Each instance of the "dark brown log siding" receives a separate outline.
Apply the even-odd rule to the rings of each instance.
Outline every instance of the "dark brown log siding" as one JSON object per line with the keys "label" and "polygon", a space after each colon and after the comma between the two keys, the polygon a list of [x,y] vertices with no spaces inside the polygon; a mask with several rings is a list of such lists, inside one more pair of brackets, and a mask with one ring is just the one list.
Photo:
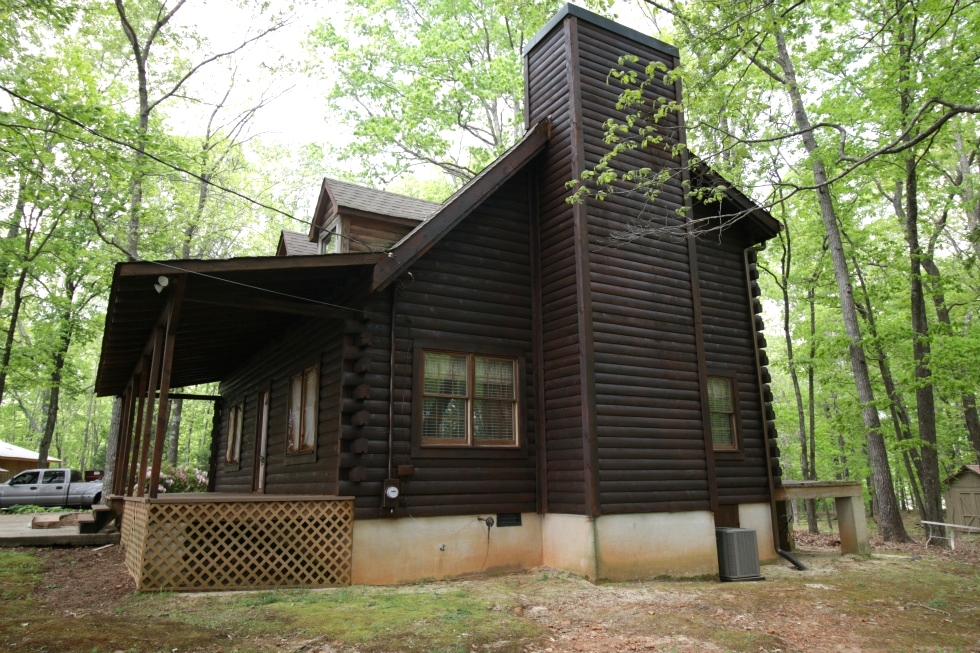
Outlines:
{"label": "dark brown log siding", "polygon": [[738,405],[740,420],[741,455],[734,456],[716,452],[715,460],[719,499],[722,504],[768,502],[768,482],[766,472],[766,456],[761,417],[758,381],[753,344],[754,326],[750,319],[743,256],[744,248],[753,244],[737,230],[729,230],[720,235],[701,239],[698,243],[698,255],[707,365],[709,373],[717,372],[736,375],[738,390]]}
{"label": "dark brown log siding", "polygon": [[581,370],[579,354],[578,300],[575,273],[576,269],[572,207],[565,201],[570,192],[564,184],[573,177],[571,162],[571,100],[568,78],[570,47],[562,25],[560,24],[527,55],[530,124],[550,115],[552,122],[551,140],[540,162],[539,195],[540,253],[545,415],[547,434],[547,512],[585,514],[585,473],[584,468]]}
{"label": "dark brown log siding", "polygon": [[[219,392],[223,399],[223,413],[219,429],[220,443],[215,492],[252,492],[259,392],[271,388],[266,477],[266,492],[270,494],[337,494],[338,446],[339,441],[342,322],[338,320],[319,320],[311,319],[257,353],[238,371],[220,384]],[[290,377],[312,364],[320,365],[317,441],[317,456],[307,462],[297,463],[302,457],[287,460],[286,447],[287,397]],[[227,434],[227,416],[230,408],[244,401],[244,418],[240,467],[224,465],[224,457]],[[243,352],[243,358],[248,358],[248,352]]]}
{"label": "dark brown log siding", "polygon": [[[655,203],[641,197],[613,196],[601,202],[589,201],[589,236],[595,363],[597,434],[599,449],[600,502],[603,513],[695,510],[708,508],[708,487],[695,341],[690,266],[686,244],[644,237],[627,244],[610,243],[608,236],[626,231],[630,223],[642,218],[677,221],[676,211],[684,202],[679,178],[668,182]],[[624,66],[642,72],[648,61],[658,61],[672,68],[674,61],[659,53],[584,21],[579,21],[581,74],[586,166],[595,166],[605,151],[603,121],[625,115],[611,110],[622,88],[614,79],[607,83],[610,69],[625,67],[618,62],[621,55],[636,54],[640,62]],[[619,164],[679,167],[663,152],[645,152]],[[674,87],[658,81],[647,88],[648,103],[658,98],[675,99]],[[675,138],[679,120],[671,114],[660,123],[664,133]]]}
{"label": "dark brown log siding", "polygon": [[[393,466],[414,465],[414,475],[402,479],[402,500],[396,516],[423,516],[504,512],[533,512],[536,508],[535,451],[529,226],[529,175],[523,171],[502,187],[396,281],[397,303]],[[451,350],[454,342],[475,346],[502,347],[523,354],[526,375],[524,381],[525,445],[521,451],[508,451],[504,457],[486,457],[486,450],[456,449],[450,455],[413,455],[411,431],[414,345],[416,341],[438,341]],[[370,334],[370,343],[345,362],[344,409],[340,493],[355,496],[356,518],[379,518],[383,483],[387,473],[388,382],[390,351],[391,290],[387,290],[368,304],[369,319],[361,325],[348,323],[347,349],[356,348],[357,331]],[[359,427],[352,424],[353,415],[362,410],[369,412],[369,423]],[[370,389],[369,400],[355,401],[353,390],[366,384]],[[355,371],[354,362],[369,357],[370,369],[361,375]]]}

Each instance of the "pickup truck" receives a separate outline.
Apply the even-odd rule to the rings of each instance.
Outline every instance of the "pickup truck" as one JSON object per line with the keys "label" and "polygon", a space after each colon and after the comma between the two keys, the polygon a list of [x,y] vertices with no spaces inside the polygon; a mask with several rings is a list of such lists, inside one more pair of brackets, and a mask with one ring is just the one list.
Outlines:
{"label": "pickup truck", "polygon": [[102,481],[85,482],[81,471],[67,469],[35,469],[21,472],[5,483],[0,483],[0,507],[19,505],[58,506],[89,508],[101,500],[102,490]]}

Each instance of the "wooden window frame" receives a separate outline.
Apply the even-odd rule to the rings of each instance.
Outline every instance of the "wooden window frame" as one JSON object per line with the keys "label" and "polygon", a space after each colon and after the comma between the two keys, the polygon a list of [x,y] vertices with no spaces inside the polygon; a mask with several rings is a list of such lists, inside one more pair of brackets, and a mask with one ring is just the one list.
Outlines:
{"label": "wooden window frame", "polygon": [[[316,459],[316,453],[319,436],[319,412],[320,368],[319,363],[313,363],[288,376],[286,380],[285,444],[286,465],[292,462],[308,462]],[[312,443],[311,448],[307,449],[302,448],[303,435],[305,431],[305,426],[307,387],[306,383],[307,373],[312,370],[317,383],[313,398],[314,403],[312,413],[314,421]],[[300,416],[300,423],[297,430],[298,442],[298,447],[292,450],[293,436],[290,426],[290,419],[292,411],[292,390],[293,382],[298,376],[301,381],[299,416]]]}
{"label": "wooden window frame", "polygon": [[[528,354],[514,349],[468,342],[414,340],[413,345],[412,424],[412,458],[450,458],[455,457],[478,458],[526,458],[528,454],[526,395],[526,359]],[[468,396],[473,394],[472,376],[475,368],[475,357],[482,357],[512,360],[515,364],[515,412],[515,444],[474,445],[469,443],[472,437],[472,406],[467,407],[467,443],[438,443],[424,442],[422,436],[424,385],[424,356],[426,352],[448,353],[468,356],[467,374],[468,378]],[[468,406],[472,399],[471,395],[468,399]]]}
{"label": "wooden window frame", "polygon": [[225,459],[224,462],[226,467],[240,470],[242,437],[244,428],[244,400],[235,403],[229,410],[226,428]]}
{"label": "wooden window frame", "polygon": [[[711,437],[712,447],[716,457],[731,458],[739,458],[744,456],[743,445],[743,440],[740,427],[741,421],[739,410],[739,386],[737,376],[732,373],[713,370],[709,370],[706,379],[705,387],[706,391],[712,379],[722,379],[729,383],[732,402],[731,410],[729,414],[732,424],[733,444],[729,446],[719,445],[714,442],[710,418],[712,412],[709,405],[708,409],[709,419],[706,425],[706,429]],[[704,401],[709,402],[707,393]]]}

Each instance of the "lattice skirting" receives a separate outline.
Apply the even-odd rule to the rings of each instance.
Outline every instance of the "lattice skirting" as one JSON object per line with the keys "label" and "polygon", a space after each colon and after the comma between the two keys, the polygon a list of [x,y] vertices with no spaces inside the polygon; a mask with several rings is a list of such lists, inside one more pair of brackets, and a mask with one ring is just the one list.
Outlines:
{"label": "lattice skirting", "polygon": [[353,501],[345,499],[211,503],[152,503],[142,499],[127,499],[123,518],[121,540],[126,549],[126,566],[141,591],[196,591],[349,585],[351,580]]}

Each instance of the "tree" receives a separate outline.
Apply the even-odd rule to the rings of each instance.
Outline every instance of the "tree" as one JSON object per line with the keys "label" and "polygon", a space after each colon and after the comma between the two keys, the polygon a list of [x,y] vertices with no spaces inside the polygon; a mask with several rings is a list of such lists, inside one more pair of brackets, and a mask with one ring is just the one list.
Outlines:
{"label": "tree", "polygon": [[349,0],[343,25],[325,19],[309,34],[308,47],[313,58],[310,66],[317,74],[337,70],[329,100],[338,108],[335,116],[352,128],[352,141],[340,150],[340,156],[361,166],[355,177],[385,182],[417,166],[431,165],[448,175],[456,186],[464,184],[523,134],[522,48],[561,4],[556,0],[517,1],[513,0],[437,0],[422,3],[400,2],[396,0]]}

